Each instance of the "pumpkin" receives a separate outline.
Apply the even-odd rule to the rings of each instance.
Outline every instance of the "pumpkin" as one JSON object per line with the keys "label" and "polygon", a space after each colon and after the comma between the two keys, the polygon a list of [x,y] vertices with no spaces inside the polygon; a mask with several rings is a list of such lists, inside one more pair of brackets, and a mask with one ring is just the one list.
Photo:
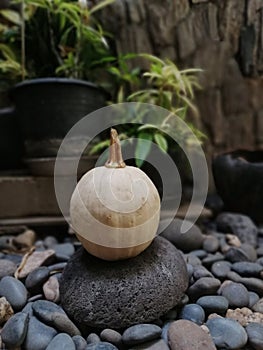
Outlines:
{"label": "pumpkin", "polygon": [[131,166],[126,166],[122,158],[121,147],[116,129],[111,129],[111,136],[109,158],[105,166],[97,167],[87,172],[79,181],[72,195],[70,206],[70,214],[72,226],[78,238],[86,250],[91,254],[99,258],[112,261],[134,257],[147,248],[155,237],[158,227],[160,216],[160,198],[156,188],[148,176],[141,169]]}

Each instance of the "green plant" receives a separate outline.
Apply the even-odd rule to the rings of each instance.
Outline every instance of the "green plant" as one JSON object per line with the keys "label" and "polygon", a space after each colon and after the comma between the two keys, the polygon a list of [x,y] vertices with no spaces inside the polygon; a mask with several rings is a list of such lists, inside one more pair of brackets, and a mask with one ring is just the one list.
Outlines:
{"label": "green plant", "polygon": [[[8,57],[1,46],[0,50],[5,61],[1,64],[11,64],[11,60],[15,62],[20,69],[20,76],[29,78],[57,76],[84,79],[91,79],[96,73],[96,68],[102,64],[102,59],[111,55],[111,53],[105,38],[105,33],[93,14],[114,1],[115,0],[105,0],[90,8],[83,5],[83,1],[55,0],[16,0],[21,8],[19,20],[14,22],[13,17],[9,18],[15,31],[12,37],[12,46],[10,41],[3,42],[10,50]],[[9,14],[13,11],[9,10]],[[17,35],[18,31],[21,35]],[[6,72],[2,69],[2,73]]]}
{"label": "green plant", "polygon": [[[175,147],[167,132],[173,137],[189,145],[195,143],[196,141],[201,142],[206,137],[203,133],[186,120],[188,110],[191,110],[196,115],[198,111],[194,103],[194,90],[201,88],[198,82],[198,74],[202,70],[193,68],[180,70],[173,62],[167,59],[163,60],[155,56],[147,54],[141,54],[137,56],[144,57],[149,63],[149,70],[142,75],[144,80],[140,79],[140,69],[129,71],[127,61],[131,58],[135,58],[135,55],[123,57],[120,65],[110,68],[109,72],[117,79],[118,90],[116,94],[116,102],[137,102],[153,104],[162,107],[171,112],[166,118],[161,119],[156,116],[156,122],[152,124],[147,123],[147,117],[140,107],[137,111],[131,110],[131,117],[126,114],[122,120],[116,120],[120,125],[120,139],[137,138],[137,142],[135,154],[137,166],[141,166],[149,153],[152,145],[149,142],[147,147],[144,141],[140,141],[144,139],[155,142],[164,153]],[[107,141],[102,141],[92,148],[92,153],[98,152],[109,144]],[[182,129],[177,122],[178,117],[186,122],[190,130]],[[129,119],[135,124],[125,125]]]}

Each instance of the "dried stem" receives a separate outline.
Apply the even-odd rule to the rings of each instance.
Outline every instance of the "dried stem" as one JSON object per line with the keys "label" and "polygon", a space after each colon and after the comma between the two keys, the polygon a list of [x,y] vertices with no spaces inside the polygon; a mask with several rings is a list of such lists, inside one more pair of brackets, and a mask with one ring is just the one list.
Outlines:
{"label": "dried stem", "polygon": [[110,147],[110,152],[108,161],[105,164],[106,167],[111,168],[124,168],[126,165],[124,161],[123,160],[121,149],[121,147],[117,131],[116,130],[112,128],[111,130]]}

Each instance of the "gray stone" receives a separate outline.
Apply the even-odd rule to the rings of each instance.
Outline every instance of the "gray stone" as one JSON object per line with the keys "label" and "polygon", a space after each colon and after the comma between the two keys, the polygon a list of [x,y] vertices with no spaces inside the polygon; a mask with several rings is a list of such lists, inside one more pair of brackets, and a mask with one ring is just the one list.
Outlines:
{"label": "gray stone", "polygon": [[118,348],[122,346],[122,337],[120,333],[114,330],[110,329],[105,329],[101,332],[100,337],[100,339],[103,341],[111,343],[117,346]]}
{"label": "gray stone", "polygon": [[15,263],[9,260],[5,259],[0,259],[0,279],[6,276],[13,276],[15,272],[17,267]]}
{"label": "gray stone", "polygon": [[251,260],[249,256],[243,249],[235,247],[231,247],[226,253],[225,255],[226,259],[233,263],[238,262],[251,261]]}
{"label": "gray stone", "polygon": [[253,311],[263,313],[263,298],[259,299],[253,306],[252,309]]}
{"label": "gray stone", "polygon": [[76,350],[85,350],[87,345],[87,343],[85,339],[81,336],[79,335],[75,335],[77,336],[73,336],[72,339],[75,345]]}
{"label": "gray stone", "polygon": [[123,332],[122,339],[123,343],[127,346],[131,346],[136,345],[152,340],[156,339],[160,337],[162,333],[162,329],[159,327],[155,325],[151,324],[139,324],[130,327]]}
{"label": "gray stone", "polygon": [[258,323],[254,323],[252,322],[248,324],[245,329],[246,331],[248,336],[248,340],[249,344],[253,347],[253,349],[259,350],[263,350],[263,325]]}
{"label": "gray stone", "polygon": [[227,318],[215,317],[217,318],[210,319],[205,323],[208,328],[215,344],[218,348],[235,349],[240,349],[246,344],[247,340],[247,334],[245,330],[237,321]]}
{"label": "gray stone", "polygon": [[250,291],[249,294],[249,308],[251,309],[259,300],[260,299],[257,293],[253,292]]}
{"label": "gray stone", "polygon": [[224,260],[226,258],[219,252],[214,253],[216,254],[210,254],[205,258],[202,260],[202,264],[207,267],[211,266],[213,263]]}
{"label": "gray stone", "polygon": [[197,250],[190,251],[192,252],[190,254],[195,256],[199,258],[200,259],[202,259],[206,257],[207,256],[207,252],[205,250],[201,249],[197,249]]}
{"label": "gray stone", "polygon": [[87,338],[87,343],[90,344],[95,344],[100,342],[101,341],[99,336],[95,333],[90,333]]}
{"label": "gray stone", "polygon": [[172,322],[169,327],[168,334],[168,339],[169,345],[171,350],[194,350],[198,349],[207,350],[217,350],[209,334],[204,331],[201,327],[190,321],[186,320],[177,320],[179,321]]}
{"label": "gray stone", "polygon": [[169,350],[169,348],[168,346],[163,339],[158,339],[160,340],[156,340],[149,342],[144,343],[137,346],[134,346],[128,350]]}
{"label": "gray stone", "polygon": [[28,290],[32,293],[32,292],[35,293],[41,292],[42,290],[43,282],[44,284],[47,280],[49,276],[49,271],[48,267],[44,266],[43,266],[36,269],[30,273],[29,274],[26,279],[25,282],[25,284]]}
{"label": "gray stone", "polygon": [[219,242],[217,238],[211,235],[211,236],[206,237],[203,242],[203,249],[208,252],[211,253],[215,253],[219,248]]}
{"label": "gray stone", "polygon": [[79,249],[69,261],[63,273],[60,288],[62,306],[72,320],[77,325],[86,333],[90,327],[121,329],[136,323],[147,323],[157,319],[178,304],[188,284],[188,276],[185,263],[182,256],[172,244],[162,237],[157,237],[146,251],[134,258],[115,262],[107,262],[92,256],[83,249]]}
{"label": "gray stone", "polygon": [[250,291],[256,292],[258,295],[263,296],[263,282],[261,279],[252,277],[243,277],[239,276],[236,272],[232,271],[231,271],[227,274],[227,278],[235,282],[243,284],[246,288]]}
{"label": "gray stone", "polygon": [[222,285],[219,290],[218,293],[226,298],[229,302],[229,306],[233,308],[240,308],[248,306],[249,302],[249,296],[247,288],[242,284],[240,283],[236,283],[231,281],[227,281],[222,284]]}
{"label": "gray stone", "polygon": [[28,327],[28,329],[24,344],[24,348],[28,350],[46,350],[47,346],[56,335],[57,333],[55,329],[48,326],[39,321],[36,317],[30,317]]}
{"label": "gray stone", "polygon": [[227,213],[222,213],[217,216],[216,221],[219,230],[223,232],[236,234],[235,235],[239,238],[242,243],[246,243],[250,244],[256,248],[257,242],[258,229],[253,222],[248,216],[239,214],[231,213],[225,212]]}
{"label": "gray stone", "polygon": [[76,335],[80,335],[80,331],[78,329],[65,313],[63,309],[54,303],[47,301],[43,300],[39,300],[34,303],[32,307],[35,315],[42,321],[51,326],[55,328],[61,332],[67,333],[72,336]]}
{"label": "gray stone", "polygon": [[211,272],[207,270],[204,266],[200,265],[202,266],[194,266],[193,276],[195,280],[199,279],[203,277],[213,277],[211,278],[215,277],[211,274]]}
{"label": "gray stone", "polygon": [[171,222],[169,226],[162,231],[162,227],[166,220],[160,222],[159,232],[161,232],[161,236],[165,237],[167,239],[172,243],[179,249],[185,252],[189,252],[201,248],[203,243],[204,237],[200,229],[194,224],[187,232],[183,233],[181,231],[181,226],[184,221],[176,218]]}
{"label": "gray stone", "polygon": [[6,297],[6,298],[11,305],[15,311],[19,311],[23,308],[26,303],[27,299],[27,291],[23,283],[14,277],[8,276],[2,278],[0,282],[0,295]]}
{"label": "gray stone", "polygon": [[205,314],[204,310],[200,305],[196,304],[188,304],[183,307],[180,314],[180,318],[183,319],[191,321],[199,325],[203,324],[205,319]]}
{"label": "gray stone", "polygon": [[8,348],[15,348],[21,346],[25,338],[28,326],[29,316],[29,315],[25,313],[19,312],[10,318],[5,324],[1,332],[1,337],[3,341]]}
{"label": "gray stone", "polygon": [[196,302],[199,305],[204,309],[207,314],[214,313],[220,314],[224,314],[227,310],[229,305],[228,299],[223,296],[216,296],[210,295],[212,296],[204,296],[198,299]]}
{"label": "gray stone", "polygon": [[228,273],[231,269],[232,264],[230,262],[226,261],[219,261],[212,264],[211,271],[216,278],[222,279],[226,278],[226,277]]}
{"label": "gray stone", "polygon": [[98,342],[100,343],[92,344],[87,345],[86,350],[117,350],[119,349],[112,344],[107,342]]}
{"label": "gray stone", "polygon": [[75,251],[73,244],[69,243],[60,243],[62,244],[57,244],[51,247],[55,251],[56,255],[64,255],[69,257],[73,255]]}
{"label": "gray stone", "polygon": [[202,296],[207,295],[213,295],[217,291],[221,284],[221,283],[218,279],[207,277],[203,277],[198,280],[189,288],[187,292],[189,296],[192,300],[195,300]]}
{"label": "gray stone", "polygon": [[232,270],[236,272],[240,275],[246,277],[258,277],[263,269],[263,266],[257,263],[247,262],[237,262],[232,265]]}
{"label": "gray stone", "polygon": [[76,348],[74,343],[72,339],[69,335],[64,333],[60,333],[54,337],[47,347],[46,350],[76,350]]}

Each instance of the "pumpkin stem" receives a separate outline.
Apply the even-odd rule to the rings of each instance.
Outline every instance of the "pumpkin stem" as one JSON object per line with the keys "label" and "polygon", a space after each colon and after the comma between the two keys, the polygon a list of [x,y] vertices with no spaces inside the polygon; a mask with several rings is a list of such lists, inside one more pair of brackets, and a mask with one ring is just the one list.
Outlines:
{"label": "pumpkin stem", "polygon": [[111,168],[124,168],[126,165],[124,161],[123,160],[121,149],[121,147],[117,131],[115,129],[111,128],[110,136],[111,134],[110,141],[110,151],[109,158],[105,164],[106,167]]}

